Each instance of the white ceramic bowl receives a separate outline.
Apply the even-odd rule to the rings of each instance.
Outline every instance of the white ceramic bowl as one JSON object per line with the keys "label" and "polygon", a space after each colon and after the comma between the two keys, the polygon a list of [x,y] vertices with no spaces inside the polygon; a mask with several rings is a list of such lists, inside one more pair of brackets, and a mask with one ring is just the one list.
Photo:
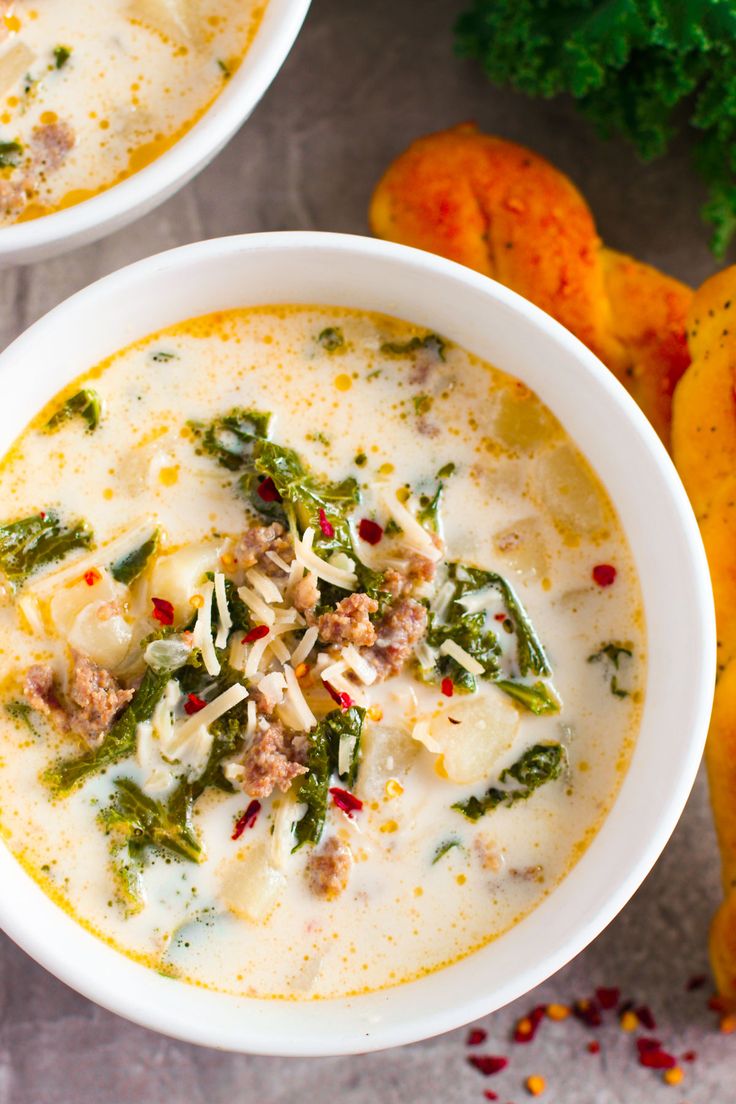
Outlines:
{"label": "white ceramic bowl", "polygon": [[37,219],[0,228],[0,268],[42,260],[94,241],[121,228],[151,210],[178,190],[210,162],[250,115],[283,64],[301,27],[311,0],[269,0],[263,19],[242,64],[204,115],[181,139],[152,163],[118,184],[79,204]]}
{"label": "white ceramic bowl", "polygon": [[9,399],[0,408],[0,455],[40,406],[72,378],[107,355],[150,332],[203,312],[254,304],[286,303],[331,304],[386,312],[440,332],[529,384],[559,417],[605,483],[626,529],[640,577],[648,629],[649,662],[642,728],[629,771],[614,806],[591,846],[560,886],[513,930],[464,960],[421,980],[356,998],[307,1002],[237,999],[167,979],[123,956],[88,933],[53,903],[0,845],[0,922],[8,934],[53,973],[96,1002],[151,1028],[201,1044],[264,1054],[318,1055],[360,1052],[418,1040],[466,1023],[521,995],[565,964],[605,927],[633,894],[666,844],[686,801],[701,757],[714,684],[714,619],[708,570],[695,521],[675,470],[654,432],[620,384],[584,346],[545,314],[502,286],[463,267],[423,252],[358,237],[311,233],[276,233],[205,241],[135,263],[81,291],[36,323],[0,356],[0,387]]}

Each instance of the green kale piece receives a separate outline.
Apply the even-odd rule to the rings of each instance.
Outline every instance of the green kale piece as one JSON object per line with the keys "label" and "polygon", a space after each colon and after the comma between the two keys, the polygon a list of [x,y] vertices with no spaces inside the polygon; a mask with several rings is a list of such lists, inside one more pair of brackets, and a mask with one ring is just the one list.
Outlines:
{"label": "green kale piece", "polygon": [[[226,576],[224,583],[226,600],[232,623],[231,631],[248,630],[251,626],[251,618],[248,608],[238,594],[238,587]],[[213,599],[212,607],[211,624],[213,634],[215,636],[219,623],[217,604]],[[214,573],[208,571],[206,576],[211,582],[214,578]]]}
{"label": "green kale piece", "polygon": [[420,350],[425,350],[430,353],[439,361],[445,361],[446,341],[437,334],[429,333],[423,337],[415,336],[404,342],[384,342],[381,346],[381,352],[386,355],[397,356],[408,356]]}
{"label": "green kale piece", "polygon": [[722,257],[736,228],[736,5],[720,0],[570,0],[563,4],[555,0],[474,0],[455,25],[458,52],[479,59],[493,83],[510,86],[525,94],[546,99],[568,93],[605,139],[620,134],[630,141],[645,160],[661,156],[684,125],[689,124],[694,141],[694,162],[707,184],[709,197],[701,214],[715,228],[711,245],[717,256]]}
{"label": "green kale piece", "polygon": [[[486,626],[486,614],[482,611],[475,613],[461,612],[461,608],[449,610],[449,619],[438,623],[434,615],[430,613],[430,622],[426,637],[427,643],[437,649],[447,640],[452,640],[477,660],[484,667],[483,678],[494,678],[498,675],[501,650],[495,633]],[[433,670],[420,672],[427,681],[440,681],[445,678],[451,678],[455,689],[472,694],[477,688],[476,677],[449,655],[438,655]]]}
{"label": "green kale piece", "polygon": [[0,168],[17,167],[20,161],[23,150],[22,146],[18,141],[0,141]]}
{"label": "green kale piece", "polygon": [[620,699],[630,696],[630,691],[623,688],[619,685],[617,672],[620,668],[621,657],[628,659],[633,658],[633,649],[628,645],[623,645],[610,642],[601,647],[597,652],[588,656],[587,663],[599,662],[604,664],[611,676],[609,685],[612,694]]}
{"label": "green kale piece", "polygon": [[251,468],[254,449],[257,443],[267,437],[272,414],[237,407],[207,423],[191,421],[187,424],[200,442],[200,450],[212,456],[220,465],[233,472]]}
{"label": "green kale piece", "polygon": [[500,805],[512,806],[519,801],[528,799],[542,784],[558,779],[566,762],[564,748],[558,742],[533,745],[510,767],[502,771],[498,779],[501,784],[511,780],[519,784],[516,788],[502,789],[497,786],[491,786],[480,798],[474,795],[467,799],[453,804],[452,808],[460,812],[473,822]]}
{"label": "green kale piece", "polygon": [[7,703],[5,707],[6,713],[13,719],[28,730],[34,736],[38,738],[39,734],[33,723],[32,718],[33,711],[31,707],[27,702],[20,700],[14,700]]}
{"label": "green kale piece", "polygon": [[553,714],[560,711],[560,703],[552,687],[539,679],[531,685],[520,681],[511,679],[498,679],[495,684],[504,692],[522,705],[535,715]]}
{"label": "green kale piece", "polygon": [[62,69],[71,57],[72,50],[70,47],[63,45],[59,45],[54,48],[53,53],[56,69]]}
{"label": "green kale piece", "polygon": [[352,736],[354,741],[351,765],[349,771],[338,776],[350,786],[354,785],[358,771],[360,743],[365,714],[365,709],[353,706],[344,712],[334,709],[322,719],[311,734],[308,761],[308,773],[300,779],[296,800],[307,805],[307,811],[295,828],[296,843],[294,851],[306,843],[317,844],[321,837],[326,817],[331,774],[338,772],[339,740],[346,735]]}
{"label": "green kale piece", "polygon": [[431,865],[435,865],[442,858],[452,849],[458,847],[462,847],[461,841],[456,838],[449,838],[438,845],[432,859]]}
{"label": "green kale piece", "polygon": [[157,527],[148,539],[135,549],[120,558],[111,565],[110,572],[116,581],[129,586],[146,568],[150,560],[157,553],[161,531]]}
{"label": "green kale piece", "polygon": [[44,428],[47,433],[57,431],[65,422],[78,415],[86,424],[88,433],[93,432],[99,425],[102,412],[102,402],[99,395],[93,388],[84,388],[66,400],[63,404],[49,420]]}
{"label": "green kale piece", "polygon": [[140,685],[131,701],[111,726],[100,745],[81,756],[61,762],[45,771],[44,780],[57,795],[64,796],[98,772],[131,755],[135,751],[137,726],[140,722],[149,720],[172,675],[167,671],[157,672],[147,668]]}
{"label": "green kale piece", "polygon": [[13,588],[22,583],[38,569],[62,558],[72,550],[89,548],[93,541],[93,534],[85,521],[77,520],[66,526],[54,512],[35,514],[0,526],[0,568]]}
{"label": "green kale piece", "polygon": [[433,496],[423,495],[420,499],[420,508],[417,512],[417,519],[420,524],[436,533],[440,532],[440,515],[441,503],[444,487],[443,483],[439,482]]}
{"label": "green kale piece", "polygon": [[320,332],[317,338],[317,342],[330,354],[345,346],[345,341],[344,334],[341,328],[337,327],[327,327]]}
{"label": "green kale piece", "polygon": [[148,846],[169,851],[189,861],[198,862],[202,860],[202,849],[191,820],[191,806],[184,808],[155,800],[147,795],[131,779],[121,778],[114,781],[116,791],[111,805],[100,813],[101,821],[108,832],[122,835],[131,857],[141,858]]}

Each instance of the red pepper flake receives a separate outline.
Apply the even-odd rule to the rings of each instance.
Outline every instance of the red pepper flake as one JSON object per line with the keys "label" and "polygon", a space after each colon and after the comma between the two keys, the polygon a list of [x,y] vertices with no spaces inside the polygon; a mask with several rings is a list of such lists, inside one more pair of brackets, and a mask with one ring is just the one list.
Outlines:
{"label": "red pepper flake", "polygon": [[480,1072],[484,1076],[489,1076],[497,1074],[505,1068],[508,1064],[508,1059],[502,1056],[486,1055],[472,1055],[467,1058],[468,1063]]}
{"label": "red pepper flake", "polygon": [[321,530],[324,536],[330,539],[334,537],[335,533],[333,525],[328,520],[324,509],[320,508],[318,512],[319,524]]}
{"label": "red pepper flake", "polygon": [[600,1026],[602,1022],[600,1007],[596,1001],[585,998],[575,1002],[573,1006],[573,1015],[588,1027],[593,1028]]}
{"label": "red pepper flake", "polygon": [[715,994],[708,998],[707,1007],[711,1010],[720,1013],[725,1013],[727,1010],[727,1004],[724,998],[719,995]]}
{"label": "red pepper flake", "polygon": [[487,1031],[481,1028],[473,1028],[468,1033],[466,1040],[466,1046],[477,1046],[483,1044],[487,1038]]}
{"label": "red pepper flake", "polygon": [[246,633],[241,642],[244,643],[252,643],[267,636],[270,630],[268,626],[262,624],[254,627]]}
{"label": "red pepper flake", "polygon": [[674,1056],[660,1049],[650,1049],[648,1050],[640,1050],[639,1055],[639,1064],[646,1068],[661,1070],[673,1069],[677,1064]]}
{"label": "red pepper flake", "polygon": [[267,477],[257,486],[256,491],[258,495],[263,501],[268,503],[273,502],[282,502],[282,497],[279,493],[273,480],[271,477]]}
{"label": "red pepper flake", "polygon": [[588,1042],[586,1048],[589,1053],[594,1055],[600,1053],[601,1049],[600,1043],[596,1040],[591,1040],[593,1041]]}
{"label": "red pepper flake", "polygon": [[504,622],[507,617],[506,613],[501,612],[494,614],[494,619],[499,622]]}
{"label": "red pepper flake", "polygon": [[614,1008],[618,1005],[620,998],[620,990],[615,987],[598,987],[595,991],[596,998],[600,1006],[604,1010],[610,1010]]}
{"label": "red pepper flake", "polygon": [[89,586],[94,586],[102,577],[97,569],[93,568],[84,573],[84,581]]}
{"label": "red pepper flake", "polygon": [[693,1050],[687,1050],[682,1056],[682,1060],[689,1063],[696,1061],[697,1057],[697,1052]]}
{"label": "red pepper flake", "polygon": [[162,598],[152,597],[152,603],[154,607],[152,617],[164,626],[172,625],[174,620],[174,608],[171,602]]}
{"label": "red pepper flake", "polygon": [[593,567],[592,572],[592,576],[595,583],[601,587],[607,587],[613,584],[616,578],[617,573],[616,568],[608,564],[598,564]]}
{"label": "red pepper flake", "polygon": [[686,984],[686,991],[691,992],[701,989],[707,983],[707,976],[703,973],[698,975],[694,975],[690,977]]}
{"label": "red pepper flake", "polygon": [[192,692],[187,695],[187,700],[184,705],[185,712],[189,715],[195,714],[204,708],[207,703],[202,699]]}
{"label": "red pepper flake", "polygon": [[331,787],[329,791],[333,799],[334,804],[349,817],[352,819],[354,813],[363,809],[363,802],[349,791],[338,787]]}
{"label": "red pepper flake", "polygon": [[635,1013],[643,1027],[650,1031],[655,1031],[657,1026],[653,1015],[649,1007],[645,1005],[635,1008]]}
{"label": "red pepper flake", "polygon": [[485,1098],[490,1101],[496,1101],[499,1099],[498,1094],[493,1091],[489,1089],[485,1089],[483,1094]]}
{"label": "red pepper flake", "polygon": [[515,1027],[513,1035],[514,1042],[525,1044],[531,1042],[534,1038],[540,1025],[546,1014],[546,1005],[537,1005],[529,1013],[518,1021]]}
{"label": "red pepper flake", "polygon": [[637,1051],[638,1050],[640,1054],[651,1051],[661,1050],[662,1046],[661,1041],[655,1038],[647,1037],[641,1037],[636,1040]]}
{"label": "red pepper flake", "polygon": [[442,694],[448,697],[452,697],[454,692],[454,685],[452,679],[448,677],[442,679],[441,686],[441,690]]}
{"label": "red pepper flake", "polygon": [[384,529],[377,523],[369,519],[361,519],[358,526],[358,532],[361,539],[374,546],[382,540]]}
{"label": "red pepper flake", "polygon": [[255,824],[261,808],[261,803],[257,800],[252,800],[249,804],[244,813],[236,821],[232,835],[232,840],[238,840],[247,828],[253,828]]}
{"label": "red pepper flake", "polygon": [[333,699],[340,707],[344,713],[354,705],[353,699],[345,692],[338,692],[329,682],[324,682],[324,685],[330,695]]}

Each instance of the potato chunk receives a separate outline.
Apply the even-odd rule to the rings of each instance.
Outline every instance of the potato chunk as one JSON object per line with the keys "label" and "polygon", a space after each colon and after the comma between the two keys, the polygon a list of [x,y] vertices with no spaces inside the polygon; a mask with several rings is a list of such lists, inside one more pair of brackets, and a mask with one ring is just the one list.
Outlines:
{"label": "potato chunk", "polygon": [[467,784],[486,780],[492,773],[499,758],[511,749],[519,724],[519,716],[515,707],[497,689],[489,688],[460,701],[451,703],[428,718],[419,721],[414,730],[414,737],[426,746],[428,750],[438,755],[437,770],[453,782]]}
{"label": "potato chunk", "polygon": [[221,888],[221,897],[227,908],[236,915],[255,924],[264,923],[275,906],[284,881],[284,875],[269,862],[265,844],[257,844],[240,851],[225,867]]}
{"label": "potato chunk", "polygon": [[218,560],[217,550],[213,545],[201,544],[190,544],[176,551],[160,557],[156,562],[151,573],[149,592],[151,596],[168,600],[174,606],[174,623],[178,628],[188,622],[194,611],[191,605],[191,599],[202,585],[208,572],[217,570]]}

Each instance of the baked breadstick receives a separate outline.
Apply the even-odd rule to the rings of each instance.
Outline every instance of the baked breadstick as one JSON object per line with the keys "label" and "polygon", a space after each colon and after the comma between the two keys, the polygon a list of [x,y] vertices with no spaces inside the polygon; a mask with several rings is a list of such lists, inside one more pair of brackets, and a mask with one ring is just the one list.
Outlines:
{"label": "baked breadstick", "polygon": [[567,327],[602,359],[634,396],[667,445],[669,436],[672,390],[689,362],[685,337],[685,318],[692,294],[690,289],[653,268],[602,246],[588,204],[569,179],[541,157],[509,141],[481,134],[474,126],[467,124],[417,140],[391,165],[376,188],[370,207],[370,222],[375,235],[443,255],[494,278],[531,300]]}

